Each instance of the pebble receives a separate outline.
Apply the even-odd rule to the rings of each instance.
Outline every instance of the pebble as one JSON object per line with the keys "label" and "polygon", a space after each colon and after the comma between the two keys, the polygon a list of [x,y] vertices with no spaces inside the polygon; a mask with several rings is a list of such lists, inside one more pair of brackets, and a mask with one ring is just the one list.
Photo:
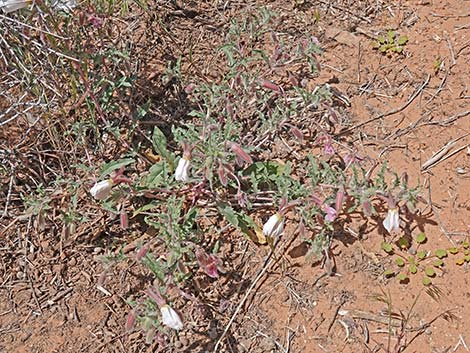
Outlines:
{"label": "pebble", "polygon": [[187,347],[189,345],[189,341],[186,337],[182,337],[181,336],[180,341],[184,347]]}
{"label": "pebble", "polygon": [[24,278],[25,278],[25,273],[21,271],[18,271],[16,274],[17,279],[21,279],[20,280]]}

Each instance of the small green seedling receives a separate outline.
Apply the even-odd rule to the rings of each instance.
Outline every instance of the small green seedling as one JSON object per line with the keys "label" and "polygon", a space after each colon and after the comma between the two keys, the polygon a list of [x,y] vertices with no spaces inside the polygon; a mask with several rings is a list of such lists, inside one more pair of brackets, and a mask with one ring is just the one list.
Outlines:
{"label": "small green seedling", "polygon": [[399,282],[405,284],[410,282],[410,275],[414,275],[419,274],[423,276],[422,281],[423,285],[428,286],[432,284],[432,278],[436,277],[436,269],[444,267],[444,259],[448,254],[448,250],[442,249],[438,249],[433,252],[421,248],[427,241],[426,233],[420,233],[410,241],[403,236],[394,243],[388,242],[382,242],[381,249],[394,258],[395,269],[387,269],[383,274],[385,278],[396,277]]}
{"label": "small green seedling", "polygon": [[382,53],[390,55],[393,53],[397,53],[399,54],[403,52],[405,44],[409,41],[408,36],[404,35],[399,37],[396,32],[392,30],[389,30],[386,36],[378,36],[373,44],[373,47],[378,50]]}

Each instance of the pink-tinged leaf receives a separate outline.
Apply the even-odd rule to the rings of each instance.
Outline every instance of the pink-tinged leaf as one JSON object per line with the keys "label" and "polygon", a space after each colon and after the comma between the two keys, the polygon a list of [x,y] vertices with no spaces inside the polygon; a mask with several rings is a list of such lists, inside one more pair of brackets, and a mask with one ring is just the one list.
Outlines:
{"label": "pink-tinged leaf", "polygon": [[107,272],[105,271],[103,271],[98,278],[97,285],[103,287],[104,284],[106,280],[107,274]]}
{"label": "pink-tinged leaf", "polygon": [[328,116],[331,123],[334,126],[339,123],[340,120],[339,119],[335,110],[328,106],[327,108],[329,113]]}
{"label": "pink-tinged leaf", "polygon": [[187,94],[191,94],[194,90],[197,87],[193,84],[188,84],[184,89],[185,93]]}
{"label": "pink-tinged leaf", "polygon": [[299,82],[297,78],[290,74],[289,75],[289,81],[291,85],[297,87],[299,86]]}
{"label": "pink-tinged leaf", "polygon": [[138,251],[136,255],[136,259],[137,261],[141,261],[146,255],[148,251],[148,247],[145,245],[138,250]]}
{"label": "pink-tinged leaf", "polygon": [[124,211],[122,211],[120,215],[120,225],[121,229],[127,229],[128,227],[128,216],[126,212]]}
{"label": "pink-tinged leaf", "polygon": [[213,278],[217,278],[219,277],[216,265],[213,263],[209,263],[204,269],[205,273],[210,277]]}
{"label": "pink-tinged leaf", "polygon": [[220,181],[223,186],[227,186],[228,181],[227,178],[227,174],[224,166],[220,160],[218,162],[218,167],[217,171],[218,175]]}
{"label": "pink-tinged leaf", "polygon": [[248,199],[246,193],[245,193],[240,190],[239,189],[236,196],[237,200],[237,201],[240,206],[241,207],[245,207],[247,205],[248,201]]}
{"label": "pink-tinged leaf", "polygon": [[269,34],[271,34],[271,38],[274,43],[278,44],[279,42],[278,38],[275,32],[273,31]]}
{"label": "pink-tinged leaf", "polygon": [[231,142],[230,145],[231,150],[235,153],[236,160],[238,165],[243,165],[243,163],[248,163],[246,164],[251,165],[253,162],[251,156],[242,149],[238,144]]}
{"label": "pink-tinged leaf", "polygon": [[226,110],[229,117],[233,118],[235,114],[234,111],[232,104],[231,104],[227,102],[226,106]]}
{"label": "pink-tinged leaf", "polygon": [[270,81],[266,80],[262,80],[261,83],[262,87],[265,88],[269,89],[276,92],[277,93],[282,94],[282,88],[276,84]]}
{"label": "pink-tinged leaf", "polygon": [[316,195],[314,194],[310,196],[312,197],[311,198],[315,205],[318,205],[316,206],[321,207],[323,204],[324,202],[325,201]]}
{"label": "pink-tinged leaf", "polygon": [[125,330],[126,332],[130,332],[134,327],[136,319],[135,314],[133,310],[131,310],[128,314],[126,319]]}
{"label": "pink-tinged leaf", "polygon": [[302,143],[304,140],[303,132],[299,129],[296,127],[292,127],[291,130],[292,135],[296,138]]}
{"label": "pink-tinged leaf", "polygon": [[342,187],[340,187],[336,195],[335,206],[335,208],[338,213],[341,211],[345,195],[344,190]]}
{"label": "pink-tinged leaf", "polygon": [[370,202],[371,201],[365,200],[362,204],[363,211],[365,216],[368,217],[372,216],[372,206]]}
{"label": "pink-tinged leaf", "polygon": [[166,300],[163,298],[158,289],[155,290],[155,292],[152,288],[148,288],[145,292],[150,298],[154,300],[159,307],[166,305]]}

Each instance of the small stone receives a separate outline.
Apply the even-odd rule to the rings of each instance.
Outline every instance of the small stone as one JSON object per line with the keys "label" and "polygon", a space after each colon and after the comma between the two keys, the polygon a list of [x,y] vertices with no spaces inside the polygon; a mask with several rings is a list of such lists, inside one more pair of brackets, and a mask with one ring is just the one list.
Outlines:
{"label": "small stone", "polygon": [[24,278],[25,278],[25,273],[21,271],[18,271],[16,274],[17,279],[21,279],[20,280]]}
{"label": "small stone", "polygon": [[185,337],[180,337],[180,341],[184,347],[187,347],[189,344],[189,340]]}

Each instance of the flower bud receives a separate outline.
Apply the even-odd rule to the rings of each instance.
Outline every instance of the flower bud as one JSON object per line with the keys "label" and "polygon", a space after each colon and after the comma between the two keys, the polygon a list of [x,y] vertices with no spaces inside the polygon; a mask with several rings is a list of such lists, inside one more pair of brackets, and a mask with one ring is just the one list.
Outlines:
{"label": "flower bud", "polygon": [[164,325],[176,330],[181,330],[183,327],[183,323],[180,317],[176,311],[168,305],[163,305],[160,309],[162,317],[162,321]]}
{"label": "flower bud", "polygon": [[383,225],[388,232],[391,233],[394,231],[398,231],[400,228],[399,209],[396,207],[388,210],[387,216],[383,222]]}
{"label": "flower bud", "polygon": [[273,238],[281,236],[282,233],[284,228],[284,219],[282,215],[278,213],[277,213],[273,215],[272,215],[264,225],[263,228],[263,234],[267,237]]}
{"label": "flower bud", "polygon": [[112,180],[108,179],[109,180],[104,180],[96,183],[90,190],[90,194],[96,199],[98,200],[102,200],[106,199],[109,195],[112,188],[114,184]]}
{"label": "flower bud", "polygon": [[189,178],[190,160],[187,157],[183,156],[179,161],[178,165],[175,172],[175,179],[178,181],[186,182],[190,179]]}

